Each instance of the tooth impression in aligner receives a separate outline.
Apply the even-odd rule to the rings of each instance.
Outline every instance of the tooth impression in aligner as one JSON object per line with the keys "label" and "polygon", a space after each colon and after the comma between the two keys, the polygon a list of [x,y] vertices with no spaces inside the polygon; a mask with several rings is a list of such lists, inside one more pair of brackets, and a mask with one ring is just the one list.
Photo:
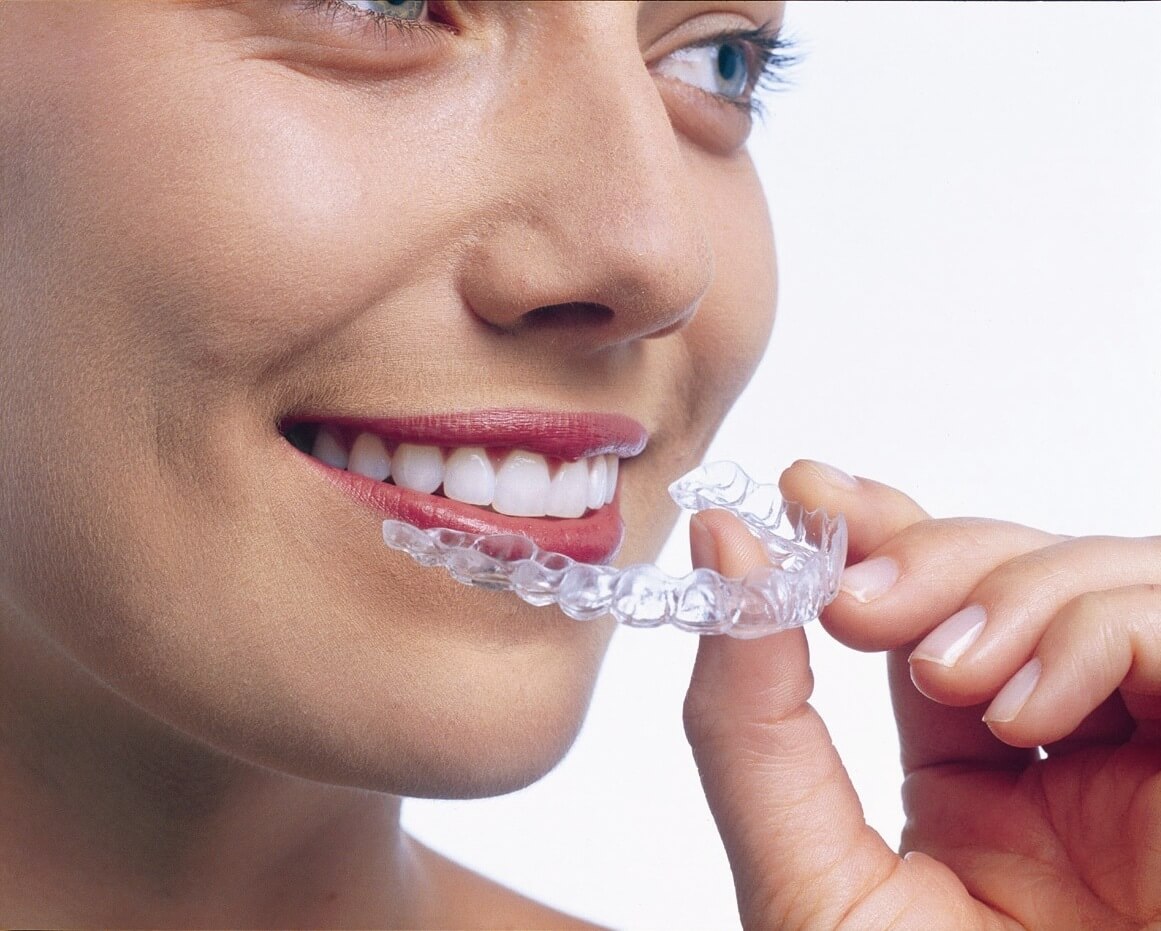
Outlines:
{"label": "tooth impression in aligner", "polygon": [[[704,567],[677,579],[648,564],[618,568],[577,562],[561,554],[542,551],[526,538],[504,535],[488,536],[441,528],[423,530],[396,520],[383,521],[383,541],[390,547],[404,551],[425,566],[442,566],[461,582],[499,590],[509,590],[533,605],[557,604],[565,614],[580,621],[611,614],[619,623],[646,628],[668,624],[690,632],[752,638],[803,625],[816,618],[836,596],[848,546],[845,519],[781,500],[776,486],[754,483],[737,463],[718,462],[695,469],[669,487],[670,496],[685,510],[724,509],[741,519],[762,543],[772,564],[733,580]],[[512,462],[512,475],[537,481],[535,491],[513,496],[513,507],[531,507],[533,492],[542,504],[555,502],[543,456],[540,463],[519,461],[511,453],[497,476],[494,508],[499,511],[504,471]],[[592,469],[583,461],[569,464],[584,469],[586,501],[596,500]],[[601,503],[610,500],[615,474],[610,481],[602,458]],[[543,483],[538,470],[543,463]]]}

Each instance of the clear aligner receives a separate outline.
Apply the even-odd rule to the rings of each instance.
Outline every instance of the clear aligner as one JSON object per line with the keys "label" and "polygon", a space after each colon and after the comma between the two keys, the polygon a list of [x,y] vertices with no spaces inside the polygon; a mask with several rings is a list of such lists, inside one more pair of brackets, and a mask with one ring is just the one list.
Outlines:
{"label": "clear aligner", "polygon": [[406,552],[423,566],[443,566],[459,582],[496,590],[510,590],[532,605],[556,604],[567,616],[584,621],[610,614],[620,623],[641,628],[668,624],[690,632],[752,638],[803,625],[816,618],[836,594],[846,555],[847,535],[844,519],[782,500],[776,486],[755,483],[736,463],[725,461],[699,467],[672,484],[668,493],[683,510],[725,509],[743,521],[764,545],[771,564],[734,580],[704,567],[681,577],[672,577],[649,563],[624,567],[579,562],[558,553],[541,550],[527,537],[512,534],[482,535],[441,528],[423,530],[396,520],[383,521],[383,539],[388,546]]}

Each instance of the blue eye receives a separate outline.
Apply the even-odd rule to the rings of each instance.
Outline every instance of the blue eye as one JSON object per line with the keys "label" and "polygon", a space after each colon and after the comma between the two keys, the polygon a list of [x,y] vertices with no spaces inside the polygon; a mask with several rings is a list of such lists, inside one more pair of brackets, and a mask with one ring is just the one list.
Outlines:
{"label": "blue eye", "polygon": [[424,14],[426,7],[426,0],[339,0],[343,5],[357,12],[369,14],[374,16],[409,21],[418,21]]}
{"label": "blue eye", "polygon": [[744,50],[740,48],[738,43],[725,43],[717,48],[716,72],[719,83],[718,93],[736,98],[746,91],[750,82],[750,71]]}
{"label": "blue eye", "polygon": [[773,88],[787,83],[786,71],[797,62],[791,41],[782,36],[777,29],[761,28],[722,33],[675,50],[652,66],[654,73],[682,82],[752,114],[761,114],[763,108],[754,93],[764,88]]}
{"label": "blue eye", "polygon": [[654,67],[658,73],[676,79],[714,95],[734,100],[742,98],[752,87],[751,69],[746,50],[740,41],[725,41],[718,43],[680,48],[669,54]]}

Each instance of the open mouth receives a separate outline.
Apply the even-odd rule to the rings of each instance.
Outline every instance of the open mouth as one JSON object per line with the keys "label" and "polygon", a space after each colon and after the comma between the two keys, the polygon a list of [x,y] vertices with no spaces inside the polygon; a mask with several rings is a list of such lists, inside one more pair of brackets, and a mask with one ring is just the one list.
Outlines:
{"label": "open mouth", "polygon": [[624,530],[616,501],[621,460],[640,453],[648,438],[643,426],[621,415],[543,413],[523,411],[486,411],[390,420],[309,417],[284,422],[279,429],[286,440],[344,490],[383,517],[406,521],[423,529],[439,526],[479,533],[516,533],[529,537],[540,546],[589,563],[609,561],[620,546]]}
{"label": "open mouth", "polygon": [[404,442],[392,444],[374,433],[361,431],[352,437],[351,432],[329,425],[302,422],[293,426],[284,435],[296,448],[331,467],[421,493],[440,496],[514,517],[577,518],[614,501],[620,458],[614,454],[595,455],[574,461],[555,460],[530,450],[475,446],[444,447]]}

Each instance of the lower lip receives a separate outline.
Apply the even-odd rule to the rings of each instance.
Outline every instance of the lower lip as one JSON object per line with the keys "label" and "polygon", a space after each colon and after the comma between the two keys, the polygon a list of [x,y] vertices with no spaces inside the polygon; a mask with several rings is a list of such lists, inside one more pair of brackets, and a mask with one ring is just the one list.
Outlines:
{"label": "lower lip", "polygon": [[578,519],[521,517],[510,517],[450,499],[423,493],[367,478],[351,472],[334,468],[292,448],[295,453],[315,467],[333,484],[359,503],[369,508],[381,519],[399,520],[425,530],[438,527],[485,535],[518,534],[529,538],[542,549],[563,554],[577,561],[589,563],[607,563],[615,557],[624,538],[624,524],[618,508],[619,491],[612,502]]}

